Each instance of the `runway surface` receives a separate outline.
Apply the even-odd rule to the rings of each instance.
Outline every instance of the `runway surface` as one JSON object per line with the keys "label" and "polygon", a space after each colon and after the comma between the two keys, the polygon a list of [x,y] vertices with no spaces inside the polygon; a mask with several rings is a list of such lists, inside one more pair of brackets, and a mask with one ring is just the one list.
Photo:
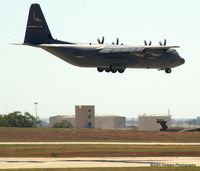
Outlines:
{"label": "runway surface", "polygon": [[0,142],[0,145],[76,145],[74,144],[83,145],[89,145],[87,144],[92,145],[160,145],[167,146],[184,145],[186,146],[190,145],[195,146],[200,146],[200,143],[170,143],[154,142],[150,143],[146,142],[148,143],[140,142]]}
{"label": "runway surface", "polygon": [[81,168],[102,167],[148,167],[152,166],[169,167],[175,166],[176,167],[193,167],[200,166],[200,157],[98,157],[94,158],[94,157],[90,158],[86,157],[82,157],[80,158],[0,158],[0,169],[26,168]]}

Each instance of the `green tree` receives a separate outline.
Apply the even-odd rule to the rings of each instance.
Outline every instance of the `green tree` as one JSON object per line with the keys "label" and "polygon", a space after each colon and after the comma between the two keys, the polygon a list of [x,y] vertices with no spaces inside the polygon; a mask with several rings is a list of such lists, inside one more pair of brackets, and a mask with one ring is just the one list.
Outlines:
{"label": "green tree", "polygon": [[5,115],[0,115],[0,127],[7,127],[8,126],[8,122],[6,118],[5,119]]}
{"label": "green tree", "polygon": [[7,121],[7,126],[14,127],[34,127],[36,124],[36,118],[29,113],[27,112],[26,111],[24,115],[21,115],[23,114],[19,111],[16,111],[14,112],[4,116]]}
{"label": "green tree", "polygon": [[53,126],[53,128],[73,128],[73,126],[70,121],[67,120],[63,120],[65,121],[55,123]]}

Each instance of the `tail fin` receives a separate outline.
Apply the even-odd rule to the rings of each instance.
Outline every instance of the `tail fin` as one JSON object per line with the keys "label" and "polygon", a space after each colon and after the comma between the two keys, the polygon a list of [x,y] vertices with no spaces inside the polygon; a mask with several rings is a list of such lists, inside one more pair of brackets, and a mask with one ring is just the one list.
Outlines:
{"label": "tail fin", "polygon": [[41,9],[39,4],[32,4],[29,11],[28,21],[27,24],[25,37],[24,42],[26,44],[32,44],[34,45],[47,43],[45,44],[51,44],[56,43],[54,44],[62,43],[66,44],[67,42],[60,41],[53,39],[52,35],[51,34],[47,24],[44,16]]}

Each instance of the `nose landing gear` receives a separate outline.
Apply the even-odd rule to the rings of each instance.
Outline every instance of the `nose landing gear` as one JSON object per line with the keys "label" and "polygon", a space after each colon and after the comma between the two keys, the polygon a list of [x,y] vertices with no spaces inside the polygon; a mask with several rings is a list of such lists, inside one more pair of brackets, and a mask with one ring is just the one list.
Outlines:
{"label": "nose landing gear", "polygon": [[165,73],[171,73],[172,72],[171,68],[166,68],[165,71]]}

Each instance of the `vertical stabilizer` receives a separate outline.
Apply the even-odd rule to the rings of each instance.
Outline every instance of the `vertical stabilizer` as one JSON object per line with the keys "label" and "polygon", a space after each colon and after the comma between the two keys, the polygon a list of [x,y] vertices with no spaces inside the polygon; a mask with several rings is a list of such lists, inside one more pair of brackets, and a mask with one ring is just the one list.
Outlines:
{"label": "vertical stabilizer", "polygon": [[61,43],[68,43],[62,41],[54,40],[51,34],[47,24],[44,16],[41,9],[39,4],[32,4],[29,11],[28,21],[27,24],[25,37],[24,42],[26,44],[31,44],[35,45],[40,44],[45,44],[43,43],[49,44],[56,43],[54,44]]}

